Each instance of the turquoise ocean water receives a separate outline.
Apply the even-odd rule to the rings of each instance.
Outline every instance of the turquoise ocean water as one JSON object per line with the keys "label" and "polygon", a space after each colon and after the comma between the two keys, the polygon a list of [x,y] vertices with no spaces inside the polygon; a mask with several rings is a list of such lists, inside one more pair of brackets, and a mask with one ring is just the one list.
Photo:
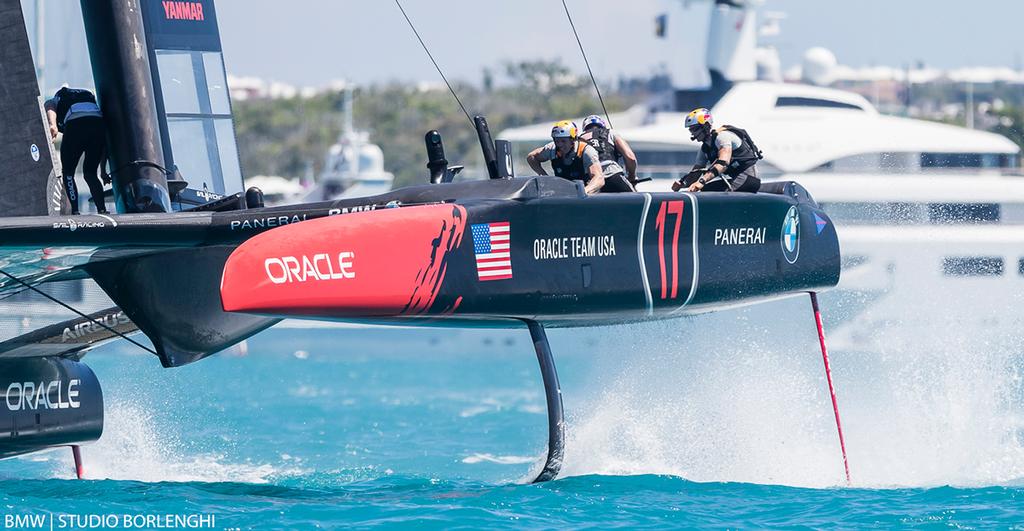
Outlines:
{"label": "turquoise ocean water", "polygon": [[[833,352],[832,359],[854,482],[846,484],[812,321],[802,301],[777,305],[773,319],[745,312],[644,325],[550,332],[562,386],[570,433],[563,478],[543,485],[527,484],[545,452],[546,420],[542,385],[527,331],[274,328],[248,341],[248,354],[226,353],[180,369],[161,369],[156,359],[122,344],[106,346],[85,357],[103,384],[107,415],[103,439],[83,448],[87,481],[73,481],[70,451],[62,449],[0,462],[0,524],[7,528],[31,528],[10,518],[44,515],[44,528],[105,528],[110,516],[207,515],[218,529],[377,527],[770,527],[1024,527],[1024,416],[1019,351],[1012,346],[958,344],[947,351]],[[792,317],[793,326],[777,326],[779,315]]]}

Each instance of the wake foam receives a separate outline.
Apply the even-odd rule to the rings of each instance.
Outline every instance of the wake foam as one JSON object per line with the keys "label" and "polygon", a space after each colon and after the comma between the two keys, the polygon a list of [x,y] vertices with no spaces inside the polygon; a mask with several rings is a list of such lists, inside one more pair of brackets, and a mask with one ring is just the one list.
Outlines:
{"label": "wake foam", "polygon": [[[265,483],[276,477],[302,473],[296,469],[279,469],[269,464],[231,463],[223,455],[208,453],[189,453],[189,444],[185,443],[175,434],[171,434],[160,428],[148,409],[130,402],[116,401],[107,405],[104,432],[99,441],[82,447],[82,452],[86,479],[104,479],[149,482],[222,482]],[[70,451],[62,451],[55,454],[53,473],[54,478],[73,478],[74,466]]]}
{"label": "wake foam", "polygon": [[[627,335],[613,329],[600,335],[608,353],[595,362],[596,395],[578,402],[567,396],[566,403],[570,416],[563,476],[591,474],[669,474],[695,481],[727,481],[812,487],[845,485],[841,454],[814,326],[806,298],[772,304],[767,311],[744,310],[686,320],[634,325]],[[882,487],[951,485],[978,486],[1017,483],[1024,475],[1024,421],[1020,345],[1010,340],[979,339],[962,332],[956,341],[919,348],[912,341],[890,342],[888,350],[874,353],[830,352],[854,487]],[[762,323],[781,323],[766,331]]]}
{"label": "wake foam", "polygon": [[476,453],[461,459],[463,463],[469,464],[490,463],[506,465],[533,463],[537,460],[536,456],[521,456],[511,455],[499,456],[488,453]]}

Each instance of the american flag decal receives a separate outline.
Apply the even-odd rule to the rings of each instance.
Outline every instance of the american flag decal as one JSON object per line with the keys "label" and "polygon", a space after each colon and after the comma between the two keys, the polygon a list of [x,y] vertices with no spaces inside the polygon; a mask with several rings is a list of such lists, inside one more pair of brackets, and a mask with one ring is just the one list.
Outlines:
{"label": "american flag decal", "polygon": [[493,223],[473,224],[471,228],[479,281],[507,279],[512,278],[512,271],[510,253],[510,222],[495,222]]}

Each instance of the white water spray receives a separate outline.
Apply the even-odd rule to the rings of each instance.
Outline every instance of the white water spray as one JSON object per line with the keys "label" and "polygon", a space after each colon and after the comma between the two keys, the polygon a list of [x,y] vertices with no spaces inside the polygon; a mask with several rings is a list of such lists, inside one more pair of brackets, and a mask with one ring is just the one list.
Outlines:
{"label": "white water spray", "polygon": [[[842,461],[809,303],[801,298],[736,312],[635,326],[626,335],[618,328],[600,334],[608,354],[600,357],[594,371],[600,393],[581,404],[565,402],[571,417],[563,476],[589,474],[672,474],[696,481],[729,481],[814,487],[844,485]],[[951,334],[957,341],[890,341],[888,349],[870,354],[838,350],[831,357],[854,487],[877,487],[953,485],[976,486],[1015,483],[1024,477],[1024,429],[1019,347],[1010,339],[978,338],[966,330]],[[829,307],[823,307],[827,335]]]}
{"label": "white water spray", "polygon": [[[117,401],[107,405],[104,432],[99,441],[82,447],[86,479],[105,479],[150,482],[218,482],[264,483],[274,477],[298,472],[277,469],[270,464],[229,463],[223,455],[190,452],[188,444],[184,444],[178,435],[158,426],[149,409],[130,402]],[[57,455],[65,456],[54,464],[53,477],[70,478],[74,475],[73,463],[68,450]]]}

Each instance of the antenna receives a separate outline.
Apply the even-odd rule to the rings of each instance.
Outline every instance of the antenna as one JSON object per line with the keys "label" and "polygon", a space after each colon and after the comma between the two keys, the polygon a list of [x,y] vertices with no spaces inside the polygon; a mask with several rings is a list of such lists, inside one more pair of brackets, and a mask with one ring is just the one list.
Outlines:
{"label": "antenna", "polygon": [[581,42],[565,0],[562,0],[563,7],[564,9],[584,60],[601,105],[605,115],[605,117],[608,122],[609,128],[612,128],[612,123],[610,117],[594,75],[590,66],[583,46]]}
{"label": "antenna", "polygon": [[354,135],[353,114],[353,89],[351,86],[347,86],[344,93],[342,135],[344,137],[350,137]]}

